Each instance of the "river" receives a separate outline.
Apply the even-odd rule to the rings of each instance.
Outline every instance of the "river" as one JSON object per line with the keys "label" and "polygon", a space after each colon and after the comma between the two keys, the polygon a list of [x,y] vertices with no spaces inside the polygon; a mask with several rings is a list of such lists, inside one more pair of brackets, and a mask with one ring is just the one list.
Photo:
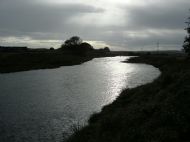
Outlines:
{"label": "river", "polygon": [[97,58],[85,63],[81,65],[62,67],[55,69],[50,69],[38,70],[4,74],[0,74],[0,141],[5,142],[54,142],[58,142],[71,132],[75,126],[86,124],[89,117],[92,113],[100,111],[103,106],[114,101],[121,91],[125,88],[131,88],[151,82],[160,75],[160,71],[151,65],[141,64],[122,63],[121,61],[131,57],[107,57],[105,58]]}

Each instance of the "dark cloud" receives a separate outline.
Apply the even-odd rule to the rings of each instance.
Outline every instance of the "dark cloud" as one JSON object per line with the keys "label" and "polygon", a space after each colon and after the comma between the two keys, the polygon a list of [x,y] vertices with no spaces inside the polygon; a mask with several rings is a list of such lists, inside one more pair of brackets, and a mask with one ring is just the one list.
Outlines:
{"label": "dark cloud", "polygon": [[102,9],[100,9],[93,7],[89,5],[81,4],[73,4],[55,5],[51,5],[47,3],[27,2],[29,1],[20,0],[16,0],[12,1],[8,0],[7,1],[3,0],[4,1],[0,1],[0,29],[6,31],[17,31],[17,33],[22,32],[58,32],[63,31],[69,27],[66,23],[68,19],[74,15],[76,15],[82,13],[91,13],[102,12]]}
{"label": "dark cloud", "polygon": [[127,9],[126,13],[128,14],[128,22],[130,23],[129,28],[138,29],[143,29],[148,28],[148,29],[152,28],[157,29],[177,29],[184,28],[184,21],[187,17],[189,5],[190,5],[190,1],[187,1],[175,2],[175,0],[174,1],[170,1],[157,5],[157,3],[155,3],[148,5],[132,7],[128,7],[125,9]]}

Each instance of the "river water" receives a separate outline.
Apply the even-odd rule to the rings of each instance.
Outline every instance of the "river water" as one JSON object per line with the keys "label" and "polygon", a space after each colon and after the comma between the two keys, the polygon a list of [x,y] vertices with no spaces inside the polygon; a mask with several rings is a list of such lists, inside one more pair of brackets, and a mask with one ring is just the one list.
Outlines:
{"label": "river water", "polygon": [[4,74],[0,74],[0,141],[5,142],[59,142],[67,135],[71,133],[75,126],[86,124],[89,117],[92,113],[100,111],[103,106],[114,101],[121,91],[126,87],[131,88],[151,82],[160,75],[160,71],[152,66],[144,64],[138,64],[124,63],[120,62],[131,57],[108,57],[104,58],[97,58],[83,64],[79,65],[58,68],[56,69],[50,69],[30,71]]}

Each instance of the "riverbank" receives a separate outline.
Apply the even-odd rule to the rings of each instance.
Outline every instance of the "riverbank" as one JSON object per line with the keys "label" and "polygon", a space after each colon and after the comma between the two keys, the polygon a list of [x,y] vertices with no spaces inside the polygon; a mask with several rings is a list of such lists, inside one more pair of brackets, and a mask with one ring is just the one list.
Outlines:
{"label": "riverbank", "polygon": [[154,66],[159,68],[162,72],[161,76],[153,82],[148,84],[144,85],[131,89],[125,89],[113,103],[104,107],[100,113],[93,114],[89,120],[89,125],[75,132],[67,141],[68,142],[121,142],[125,141],[130,142],[148,142],[146,141],[155,142],[162,142],[167,141],[177,142],[181,141],[185,142],[190,141],[188,134],[190,130],[190,109],[189,111],[190,105],[190,60],[184,57],[147,55],[133,58],[125,62],[136,63],[143,63],[150,64]]}
{"label": "riverbank", "polygon": [[[44,50],[30,49],[32,50],[20,51],[16,51],[0,52],[0,73],[8,73],[15,72],[32,70],[41,69],[46,69],[57,68],[63,66],[67,66],[78,65],[91,60],[94,58],[105,57],[126,56],[131,56],[148,55],[153,54],[153,55],[157,54],[157,52],[146,52],[116,51],[104,52],[97,50],[95,50],[83,55],[72,54],[63,52],[64,51],[56,50]],[[164,55],[167,54],[182,54],[180,53],[173,52],[165,51],[167,52],[158,53]]]}
{"label": "riverbank", "polygon": [[106,52],[108,53],[93,51],[95,52],[91,52],[86,55],[78,55],[66,53],[62,52],[58,50],[52,50],[54,51],[48,50],[42,51],[34,50],[34,51],[14,52],[0,52],[0,73],[7,73],[32,70],[40,69],[44,69],[57,68],[63,66],[67,66],[78,65],[91,60],[94,58],[105,57],[112,57],[121,55],[125,56],[129,54],[128,52]]}
{"label": "riverbank", "polygon": [[53,51],[49,51],[51,52],[35,52],[7,53],[0,53],[0,73],[7,73],[14,72],[31,70],[38,69],[57,68],[61,66],[65,66],[76,65],[83,63],[92,59],[94,57],[88,56],[84,56],[86,57],[80,56],[66,54],[62,54],[64,53]]}

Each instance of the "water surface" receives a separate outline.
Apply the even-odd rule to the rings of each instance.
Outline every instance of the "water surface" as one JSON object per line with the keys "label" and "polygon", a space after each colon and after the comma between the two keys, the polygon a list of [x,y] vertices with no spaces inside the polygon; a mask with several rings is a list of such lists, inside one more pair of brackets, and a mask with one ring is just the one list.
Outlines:
{"label": "water surface", "polygon": [[138,64],[122,63],[127,57],[108,57],[106,58],[98,58],[80,65],[65,67],[54,69],[39,70],[5,74],[0,74],[0,141],[6,142],[10,141],[27,142],[38,142],[60,141],[64,135],[70,131],[74,124],[84,124],[91,114],[101,110],[102,106],[110,103],[118,96],[122,89],[127,87],[130,88],[147,83],[158,77],[160,73],[159,70],[150,65]]}

